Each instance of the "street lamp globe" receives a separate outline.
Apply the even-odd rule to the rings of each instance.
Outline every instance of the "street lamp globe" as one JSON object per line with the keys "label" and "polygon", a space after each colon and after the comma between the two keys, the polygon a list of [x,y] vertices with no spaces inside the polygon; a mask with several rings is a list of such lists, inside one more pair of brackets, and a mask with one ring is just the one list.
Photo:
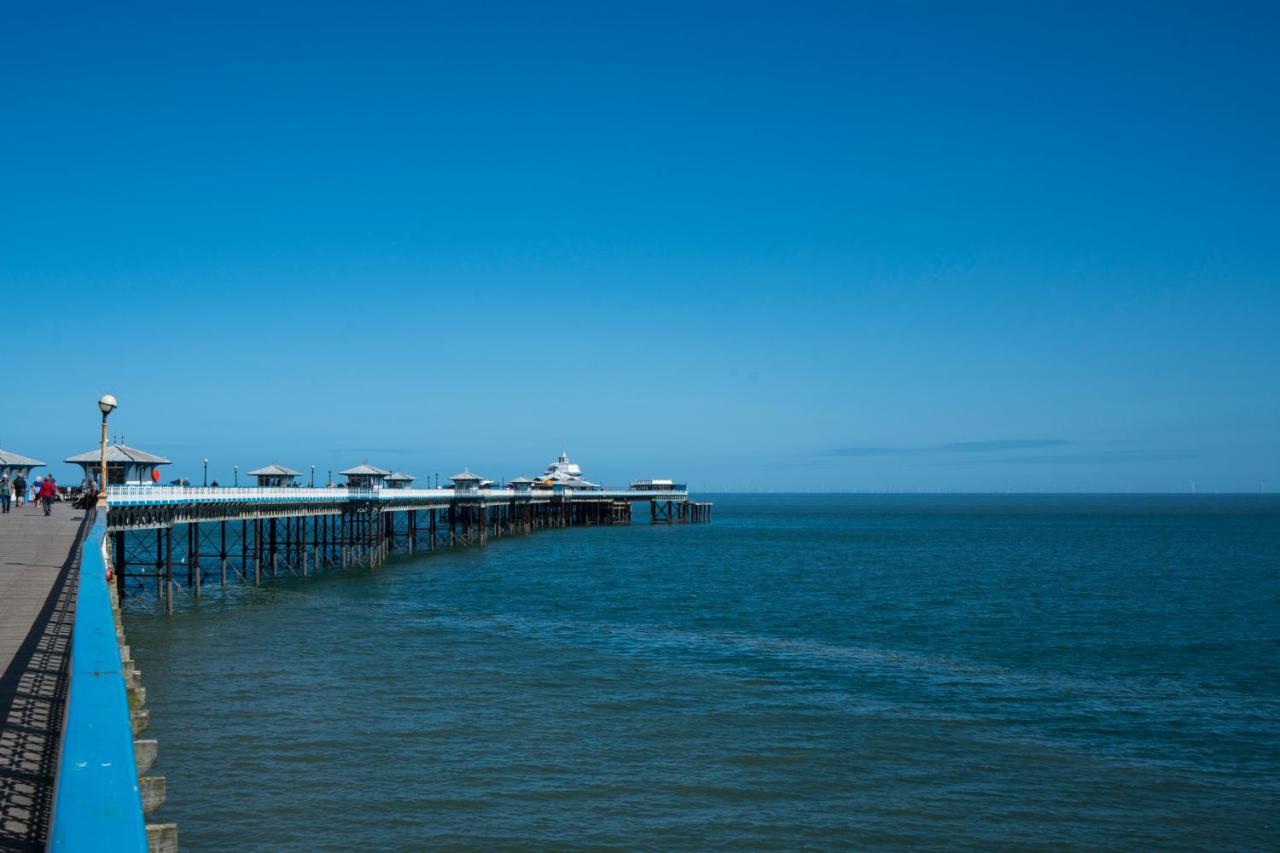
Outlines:
{"label": "street lamp globe", "polygon": [[105,394],[98,400],[98,405],[103,415],[106,416],[118,406],[116,398],[110,394]]}

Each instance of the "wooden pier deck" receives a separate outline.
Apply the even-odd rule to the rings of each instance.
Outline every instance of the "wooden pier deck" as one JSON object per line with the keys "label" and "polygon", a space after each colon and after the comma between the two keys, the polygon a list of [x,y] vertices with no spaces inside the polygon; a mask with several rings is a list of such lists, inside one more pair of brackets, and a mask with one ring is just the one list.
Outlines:
{"label": "wooden pier deck", "polygon": [[0,514],[0,851],[43,850],[46,843],[65,693],[79,556],[77,544],[85,513],[59,502],[48,519],[37,506],[13,507],[9,514]]}

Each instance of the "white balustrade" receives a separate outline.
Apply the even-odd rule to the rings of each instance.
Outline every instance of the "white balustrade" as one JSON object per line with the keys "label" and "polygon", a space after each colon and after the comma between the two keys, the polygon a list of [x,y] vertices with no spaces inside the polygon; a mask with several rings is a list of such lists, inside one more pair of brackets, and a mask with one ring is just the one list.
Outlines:
{"label": "white balustrade", "polygon": [[137,505],[171,503],[280,502],[288,503],[331,502],[350,500],[392,502],[434,500],[444,502],[459,498],[493,500],[566,498],[634,500],[639,499],[678,500],[687,499],[687,491],[618,489],[612,490],[537,489],[517,492],[513,489],[378,489],[366,488],[202,487],[152,485],[108,486],[107,495],[109,503],[116,505]]}

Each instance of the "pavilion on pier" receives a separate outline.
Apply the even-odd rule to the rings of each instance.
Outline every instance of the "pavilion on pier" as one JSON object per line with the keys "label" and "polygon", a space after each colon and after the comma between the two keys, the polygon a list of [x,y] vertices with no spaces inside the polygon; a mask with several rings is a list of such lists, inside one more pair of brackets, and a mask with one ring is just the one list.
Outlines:
{"label": "pavilion on pier", "polygon": [[5,450],[0,449],[0,476],[7,476],[11,482],[19,475],[29,482],[31,470],[38,467],[42,467],[47,463]]}
{"label": "pavilion on pier", "polygon": [[296,485],[296,479],[301,473],[275,463],[266,466],[247,473],[257,479],[257,486],[262,487],[292,487]]}
{"label": "pavilion on pier", "polygon": [[[158,480],[157,470],[159,466],[171,464],[169,459],[118,442],[107,445],[106,450],[108,485],[149,485]],[[101,447],[65,458],[64,462],[81,466],[86,476],[98,484],[101,465]]]}
{"label": "pavilion on pier", "polygon": [[365,463],[339,472],[347,478],[347,488],[382,488],[391,472],[390,472]]}

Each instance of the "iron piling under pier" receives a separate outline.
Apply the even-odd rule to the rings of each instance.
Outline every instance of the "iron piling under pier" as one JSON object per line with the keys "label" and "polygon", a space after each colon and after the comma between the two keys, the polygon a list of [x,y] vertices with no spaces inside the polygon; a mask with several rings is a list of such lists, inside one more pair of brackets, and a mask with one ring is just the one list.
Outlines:
{"label": "iron piling under pier", "polygon": [[[225,589],[230,581],[259,586],[264,574],[306,576],[328,570],[379,567],[393,555],[461,546],[486,546],[489,539],[549,529],[632,523],[634,503],[649,503],[651,524],[709,523],[712,504],[690,501],[684,492],[581,492],[571,495],[496,490],[455,493],[440,490],[390,496],[355,490],[155,489],[110,496],[109,531],[114,538],[113,563],[119,597],[153,594],[169,612],[179,591],[198,599],[210,583]],[[174,530],[181,528],[178,543],[175,550]]]}

